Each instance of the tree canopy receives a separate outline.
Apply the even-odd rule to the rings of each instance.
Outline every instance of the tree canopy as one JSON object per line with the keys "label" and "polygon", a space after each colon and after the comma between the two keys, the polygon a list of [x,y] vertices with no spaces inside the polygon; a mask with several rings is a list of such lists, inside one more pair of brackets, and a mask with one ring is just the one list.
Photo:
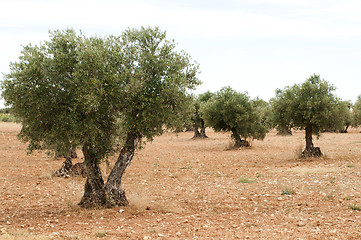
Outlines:
{"label": "tree canopy", "polygon": [[123,173],[116,164],[105,186],[99,167],[100,162],[115,152],[121,150],[117,163],[122,162],[124,170],[130,163],[136,147],[146,139],[150,140],[164,131],[164,126],[171,128],[181,122],[182,112],[190,101],[189,91],[200,83],[196,77],[198,67],[184,51],[176,52],[174,41],[166,40],[166,33],[156,28],[143,28],[139,29],[128,29],[120,36],[110,36],[106,38],[94,37],[87,37],[83,34],[78,34],[72,29],[50,32],[50,41],[36,46],[29,45],[24,47],[18,62],[12,63],[10,73],[6,75],[1,87],[3,91],[2,95],[14,114],[23,125],[21,139],[28,143],[28,151],[49,149],[66,154],[69,149],[82,148],[87,168],[87,178],[84,195],[81,202],[84,207],[109,204],[118,205],[127,203],[119,182]]}
{"label": "tree canopy", "polygon": [[214,96],[201,106],[201,111],[206,123],[216,131],[228,131],[232,132],[232,137],[235,141],[235,147],[247,146],[248,144],[247,139],[264,139],[267,131],[265,126],[261,122],[261,118],[246,93],[239,93],[229,87],[224,87],[220,91],[216,92]]}

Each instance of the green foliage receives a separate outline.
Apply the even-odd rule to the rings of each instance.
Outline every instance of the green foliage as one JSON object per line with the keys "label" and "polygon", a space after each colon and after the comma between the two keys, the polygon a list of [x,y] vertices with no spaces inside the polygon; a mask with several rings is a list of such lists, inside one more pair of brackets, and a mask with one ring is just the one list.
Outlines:
{"label": "green foliage", "polygon": [[237,181],[240,183],[253,183],[253,179],[251,179],[246,177],[242,177]]}
{"label": "green foliage", "polygon": [[361,125],[361,95],[360,95],[355,103],[352,108],[353,108],[353,120],[352,125],[356,127]]}
{"label": "green foliage", "polygon": [[0,113],[0,122],[16,122],[16,118],[10,114],[8,114]]}
{"label": "green foliage", "polygon": [[185,115],[190,113],[189,107],[192,101],[192,97],[188,94],[188,90],[192,89],[200,83],[196,76],[198,69],[197,63],[192,63],[190,57],[184,52],[179,53],[175,51],[176,43],[167,40],[165,32],[161,32],[158,28],[153,29],[149,28],[141,28],[140,30],[132,29],[127,30],[122,36],[124,56],[124,64],[127,72],[126,76],[128,88],[125,95],[125,106],[122,112],[121,125],[123,130],[136,136],[138,141],[141,141],[144,137],[151,141],[154,136],[161,135],[165,127],[173,129],[183,125],[184,121]]}
{"label": "green foliage", "polygon": [[274,122],[279,126],[290,126],[301,129],[306,129],[307,126],[311,125],[313,134],[319,135],[321,131],[329,126],[334,126],[340,123],[331,122],[335,115],[334,110],[337,106],[338,100],[332,93],[335,88],[326,81],[320,79],[319,75],[313,75],[301,84],[296,84],[291,87],[287,87],[283,90],[276,89],[276,97],[271,102],[274,118]]}
{"label": "green foliage", "polygon": [[2,108],[4,109],[0,109],[0,113],[5,114],[3,113],[8,114],[10,113],[10,108]]}
{"label": "green foliage", "polygon": [[290,91],[283,91],[277,88],[276,93],[276,97],[271,99],[270,101],[271,109],[270,118],[269,116],[271,126],[276,128],[279,133],[280,134],[284,135],[286,134],[290,134],[293,126],[292,115],[292,104],[294,100],[294,94]]}
{"label": "green foliage", "polygon": [[205,127],[201,125],[204,125],[204,121],[201,111],[200,113],[200,109],[201,105],[206,103],[214,94],[209,91],[203,93],[198,95],[198,97],[194,97],[194,106],[192,120],[194,127],[200,128],[203,127]]}
{"label": "green foliage", "polygon": [[259,116],[260,116],[261,122],[267,129],[271,129],[273,126],[272,122],[271,121],[271,107],[269,103],[257,97],[258,98],[256,98],[252,100],[251,101]]}
{"label": "green foliage", "polygon": [[262,124],[260,115],[253,105],[248,96],[244,93],[238,93],[229,87],[225,87],[216,93],[211,99],[201,106],[201,112],[207,124],[212,127],[216,131],[232,131],[232,137],[236,142],[236,146],[241,143],[241,138],[247,139],[251,138],[258,139],[264,139],[266,132],[266,127]]}
{"label": "green foliage", "polygon": [[105,39],[98,37],[87,37],[72,30],[50,32],[50,41],[37,46],[27,45],[23,50],[18,62],[12,63],[10,73],[6,75],[1,87],[3,91],[2,95],[7,104],[11,106],[13,114],[23,123],[22,140],[29,143],[28,150],[47,149],[66,154],[70,148],[82,147],[95,163],[113,153],[124,140],[129,133],[133,134],[140,143],[143,138],[151,139],[164,131],[164,126],[175,127],[181,122],[186,106],[190,104],[191,98],[188,91],[200,83],[196,77],[198,65],[192,62],[189,56],[183,52],[175,52],[175,42],[166,40],[166,34],[157,28],[141,28],[140,30],[128,29],[120,37],[112,36]]}
{"label": "green foliage", "polygon": [[330,124],[327,128],[327,130],[330,130],[336,132],[347,132],[348,127],[352,124],[353,119],[352,118],[351,107],[351,103],[348,101],[338,101],[333,109],[333,116],[331,120],[330,118]]}

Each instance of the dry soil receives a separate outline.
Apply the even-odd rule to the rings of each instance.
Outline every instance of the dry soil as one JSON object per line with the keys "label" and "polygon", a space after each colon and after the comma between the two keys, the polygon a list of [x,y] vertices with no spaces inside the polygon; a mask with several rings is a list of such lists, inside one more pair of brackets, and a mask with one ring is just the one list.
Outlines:
{"label": "dry soil", "polygon": [[[348,134],[325,133],[314,143],[325,153],[324,157],[317,159],[297,159],[304,144],[304,132],[298,131],[292,136],[279,136],[273,131],[268,134],[264,141],[253,141],[251,148],[230,150],[230,135],[226,133],[215,133],[207,128],[208,139],[193,140],[191,132],[177,134],[167,133],[153,141],[137,152],[123,179],[123,186],[130,202],[130,206],[110,209],[83,209],[76,206],[82,196],[85,179],[80,177],[62,178],[52,177],[52,173],[61,166],[62,159],[57,160],[43,153],[26,154],[26,145],[16,138],[21,126],[13,123],[0,123],[0,239],[361,239],[361,136],[360,129],[354,129]],[[109,172],[109,167],[114,163],[115,157],[101,165],[105,177]],[[83,160],[80,151],[75,163]]]}

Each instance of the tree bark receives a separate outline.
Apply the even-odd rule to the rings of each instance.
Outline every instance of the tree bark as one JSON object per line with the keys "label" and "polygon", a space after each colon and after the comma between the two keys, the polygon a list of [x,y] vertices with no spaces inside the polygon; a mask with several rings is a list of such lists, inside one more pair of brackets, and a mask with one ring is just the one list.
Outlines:
{"label": "tree bark", "polygon": [[[194,133],[193,138],[208,138],[207,134],[206,136],[205,127],[205,123],[203,119],[201,119],[201,125],[199,128],[198,124],[194,124],[193,127],[193,129]],[[199,130],[200,127],[200,132]]]}
{"label": "tree bark", "polygon": [[107,205],[104,184],[104,182],[99,165],[99,163],[92,153],[90,148],[85,144],[83,147],[83,152],[85,160],[86,167],[87,177],[84,189],[84,194],[79,205],[86,208],[99,207],[103,207]]}
{"label": "tree bark", "polygon": [[302,152],[302,156],[300,157],[321,157],[322,155],[322,153],[319,147],[314,147],[312,139],[312,134],[313,130],[312,128],[312,124],[309,124],[306,126],[305,133],[306,147],[304,151]]}
{"label": "tree bark", "polygon": [[205,123],[203,119],[201,121],[201,126],[200,137],[203,138],[208,138],[207,134],[206,136],[205,127]]}
{"label": "tree bark", "polygon": [[232,132],[232,137],[235,141],[235,143],[234,148],[247,147],[251,146],[250,145],[248,141],[244,140],[242,140],[240,136],[236,130],[231,130]]}
{"label": "tree bark", "polygon": [[198,130],[198,126],[194,125],[193,127],[193,131],[194,133],[193,138],[199,138],[200,136],[200,132]]}
{"label": "tree bark", "polygon": [[312,134],[312,124],[308,124],[305,130],[305,134],[306,146],[305,151],[306,151],[310,152],[313,147]]}
{"label": "tree bark", "polygon": [[288,135],[292,135],[292,131],[291,128],[290,128],[287,126],[281,126],[277,128],[278,131],[277,135],[285,136]]}
{"label": "tree bark", "polygon": [[57,170],[53,175],[53,176],[58,177],[69,177],[70,175],[70,171],[72,167],[73,166],[72,161],[70,156],[67,156],[60,169]]}
{"label": "tree bark", "polygon": [[121,151],[119,156],[109,176],[105,186],[105,189],[108,201],[111,206],[125,206],[129,204],[129,203],[126,197],[125,192],[122,188],[121,184],[123,175],[128,166],[130,165],[133,158],[136,144],[136,136],[130,133],[129,133],[125,144]]}

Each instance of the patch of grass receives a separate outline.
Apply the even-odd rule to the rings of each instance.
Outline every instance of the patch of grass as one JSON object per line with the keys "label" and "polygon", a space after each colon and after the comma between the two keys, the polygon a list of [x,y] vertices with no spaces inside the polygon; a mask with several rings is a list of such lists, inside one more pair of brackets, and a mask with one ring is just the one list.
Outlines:
{"label": "patch of grass", "polygon": [[288,188],[284,188],[281,193],[281,195],[295,195],[296,193],[296,191],[292,188],[286,187]]}
{"label": "patch of grass", "polygon": [[190,169],[192,167],[188,166],[183,166],[185,167],[180,167],[180,169]]}
{"label": "patch of grass", "polygon": [[102,238],[107,236],[107,232],[96,232],[95,235],[97,238]]}
{"label": "patch of grass", "polygon": [[351,164],[346,166],[349,168],[352,168],[356,166],[352,164]]}
{"label": "patch of grass", "polygon": [[329,179],[330,182],[333,186],[336,182],[336,177],[335,176],[331,176]]}
{"label": "patch of grass", "polygon": [[253,183],[253,179],[251,179],[246,177],[242,177],[237,181],[240,183]]}
{"label": "patch of grass", "polygon": [[331,192],[331,193],[327,195],[327,199],[331,201],[331,200],[335,199],[333,198],[335,197],[333,192]]}
{"label": "patch of grass", "polygon": [[353,204],[352,205],[348,205],[348,209],[349,208],[352,210],[357,211],[361,211],[361,207]]}

